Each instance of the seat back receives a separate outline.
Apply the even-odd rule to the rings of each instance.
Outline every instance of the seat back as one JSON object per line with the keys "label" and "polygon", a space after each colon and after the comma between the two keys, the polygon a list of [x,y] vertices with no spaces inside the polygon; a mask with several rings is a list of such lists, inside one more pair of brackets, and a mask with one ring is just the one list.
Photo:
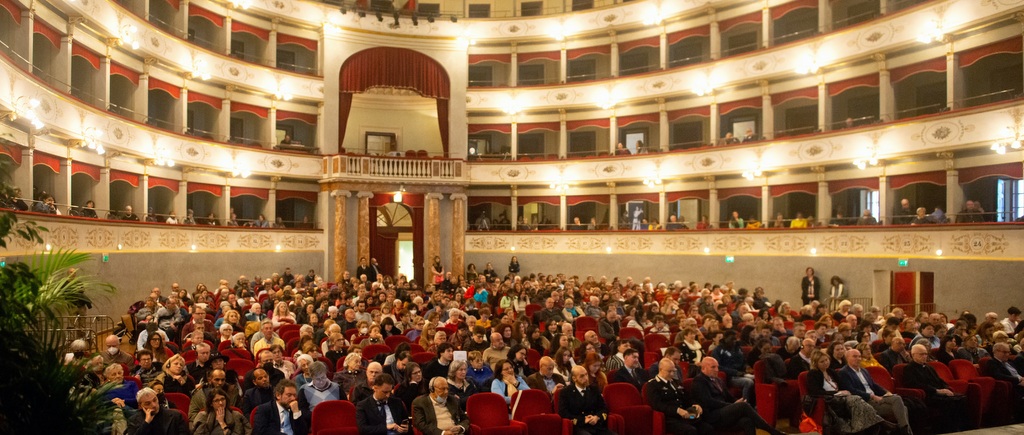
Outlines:
{"label": "seat back", "polygon": [[403,335],[394,335],[385,338],[385,344],[393,350],[401,343],[411,343],[411,340],[407,337]]}
{"label": "seat back", "polygon": [[894,382],[894,386],[898,388],[904,388],[905,386],[903,383],[903,373],[907,366],[908,365],[904,363],[894,365],[892,373],[892,378]]}
{"label": "seat back", "polygon": [[949,362],[949,367],[956,379],[965,380],[970,380],[980,376],[976,367],[968,360],[955,359]]}
{"label": "seat back", "polygon": [[568,435],[572,434],[572,427],[569,421],[556,414],[540,414],[538,415],[531,415],[522,420],[528,427],[528,435]]}
{"label": "seat back", "polygon": [[759,384],[766,383],[766,373],[765,362],[762,360],[757,360],[753,367],[753,372],[755,384]]}
{"label": "seat back", "polygon": [[247,359],[235,358],[229,358],[224,367],[229,370],[234,370],[236,374],[240,375],[244,375],[251,371],[256,367],[253,361]]}
{"label": "seat back", "polygon": [[669,347],[669,340],[661,334],[648,334],[643,339],[645,346],[645,351],[647,350],[660,352],[662,348]]}
{"label": "seat back", "polygon": [[[413,361],[422,366],[430,361],[434,358],[434,354],[430,352],[416,352],[411,355]],[[365,359],[365,353],[364,356]]]}
{"label": "seat back", "polygon": [[808,372],[805,371],[798,374],[798,384],[800,392],[801,397],[808,395],[807,378]]}
{"label": "seat back", "polygon": [[541,358],[540,352],[534,349],[530,348],[531,349],[527,349],[527,362],[529,367],[535,370],[539,370],[539,362]]}
{"label": "seat back", "polygon": [[984,357],[979,359],[978,364],[978,372],[983,376],[987,376],[991,377],[992,374],[988,372],[988,364],[992,357]]}
{"label": "seat back", "polygon": [[621,414],[620,409],[630,406],[644,405],[639,393],[634,385],[627,383],[613,383],[607,385],[603,392],[603,396],[610,412]]}
{"label": "seat back", "polygon": [[532,318],[535,313],[543,308],[541,305],[537,304],[528,304],[525,308],[525,313],[527,317]]}
{"label": "seat back", "polygon": [[508,408],[503,397],[494,393],[484,392],[471,395],[467,402],[467,414],[470,421],[475,425],[485,429],[493,427],[502,427],[511,425],[509,419]]}
{"label": "seat back", "polygon": [[937,361],[932,361],[928,363],[936,372],[941,379],[948,384],[949,383],[955,380],[955,379],[949,367],[941,362]]}
{"label": "seat back", "polygon": [[643,332],[641,329],[630,327],[624,327],[620,329],[619,335],[620,339],[632,339],[643,340],[644,336]]}
{"label": "seat back", "polygon": [[362,357],[367,360],[373,360],[377,355],[382,353],[387,354],[391,353],[391,348],[385,344],[373,344],[367,346],[362,349]]}
{"label": "seat back", "polygon": [[223,341],[218,344],[217,348],[217,352],[220,353],[231,347],[231,343],[232,344],[230,340],[226,341]]}
{"label": "seat back", "polygon": [[574,321],[577,332],[581,331],[585,332],[590,330],[597,331],[598,329],[598,324],[597,320],[591,317],[587,316],[581,316]]}
{"label": "seat back", "polygon": [[356,428],[356,410],[354,405],[350,402],[346,400],[333,400],[321,402],[313,409],[311,427],[313,435],[319,434],[322,430],[332,428],[341,428],[345,427]]}
{"label": "seat back", "polygon": [[526,417],[539,414],[548,414],[552,413],[552,403],[549,395],[545,391],[539,390],[530,389],[515,392],[511,397],[512,415],[512,420],[522,421],[525,422]]}
{"label": "seat back", "polygon": [[873,366],[865,368],[871,376],[875,383],[888,391],[893,391],[894,387],[893,380],[889,373],[882,367]]}
{"label": "seat back", "polygon": [[165,393],[165,397],[169,404],[173,404],[175,409],[184,410],[186,413],[189,409],[190,403],[190,397],[184,394],[180,393]]}

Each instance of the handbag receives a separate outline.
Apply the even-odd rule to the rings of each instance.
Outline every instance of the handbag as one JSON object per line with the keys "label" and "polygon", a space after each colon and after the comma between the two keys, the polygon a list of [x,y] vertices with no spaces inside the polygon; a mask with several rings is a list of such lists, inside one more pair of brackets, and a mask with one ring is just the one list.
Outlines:
{"label": "handbag", "polygon": [[799,426],[799,430],[803,433],[808,433],[812,432],[823,433],[823,429],[809,416],[804,412],[802,412]]}

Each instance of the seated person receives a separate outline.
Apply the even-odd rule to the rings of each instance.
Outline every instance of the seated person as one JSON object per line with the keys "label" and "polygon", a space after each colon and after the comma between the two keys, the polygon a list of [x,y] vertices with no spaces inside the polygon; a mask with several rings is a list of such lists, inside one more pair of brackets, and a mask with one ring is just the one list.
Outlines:
{"label": "seated person", "polygon": [[904,368],[903,383],[905,387],[924,390],[926,394],[926,401],[929,407],[939,412],[933,413],[939,420],[932,426],[936,433],[958,432],[967,430],[967,421],[966,416],[962,411],[966,406],[966,396],[956,394],[950,390],[948,384],[940,378],[934,368],[928,365],[929,350],[925,345],[920,344],[912,346],[911,353],[913,362]]}
{"label": "seated person", "polygon": [[729,429],[743,430],[746,435],[756,435],[758,428],[772,435],[784,435],[780,431],[768,424],[746,400],[733,398],[725,382],[718,377],[719,363],[715,358],[705,357],[701,362],[701,372],[694,379],[693,385],[694,393],[698,403],[704,410],[703,419],[717,431]]}
{"label": "seated person", "polygon": [[575,366],[572,370],[573,384],[561,390],[558,405],[558,413],[561,417],[572,421],[575,435],[615,435],[615,433],[607,428],[608,410],[601,394],[596,387],[590,384],[587,370],[581,366]]}
{"label": "seated person", "polygon": [[435,377],[429,383],[428,394],[417,397],[412,403],[413,425],[419,431],[427,435],[457,435],[469,432],[469,421],[467,415],[460,407],[459,398],[448,394],[449,388],[448,382],[442,377]]}
{"label": "seated person", "polygon": [[555,366],[555,362],[551,357],[545,356],[540,359],[538,366],[539,370],[525,379],[530,388],[544,391],[550,394],[554,394],[559,386],[563,386],[567,383],[562,376],[554,372]]}
{"label": "seated person", "polygon": [[861,354],[856,348],[846,351],[845,356],[847,364],[839,371],[838,376],[839,389],[848,391],[852,394],[857,395],[874,408],[878,414],[887,420],[896,423],[901,433],[908,435],[912,433],[909,423],[908,413],[901,397],[886,390],[874,382],[867,370],[861,368]]}
{"label": "seated person", "polygon": [[710,434],[715,430],[702,416],[703,408],[698,404],[693,404],[684,392],[681,382],[673,378],[678,367],[670,358],[663,358],[657,364],[657,375],[647,382],[647,401],[655,411],[662,412],[665,417],[665,429],[668,434]]}
{"label": "seated person", "polygon": [[642,368],[639,358],[639,354],[637,350],[630,348],[623,351],[623,364],[621,368],[617,370],[613,378],[609,382],[624,382],[634,385],[638,391],[642,391],[643,386],[650,378],[648,372]]}
{"label": "seated person", "polygon": [[380,374],[373,382],[373,394],[356,404],[356,420],[361,434],[370,435],[384,435],[394,433],[404,433],[409,431],[405,407],[401,400],[396,397],[391,397],[395,382],[389,374]]}

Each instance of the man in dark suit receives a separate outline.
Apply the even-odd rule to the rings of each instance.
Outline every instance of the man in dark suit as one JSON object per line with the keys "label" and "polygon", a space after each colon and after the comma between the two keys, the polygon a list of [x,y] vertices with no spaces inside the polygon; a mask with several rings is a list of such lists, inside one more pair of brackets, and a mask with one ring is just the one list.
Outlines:
{"label": "man in dark suit", "polygon": [[[468,416],[461,410],[458,397],[448,394],[449,389],[447,381],[444,377],[435,377],[430,380],[428,394],[417,397],[412,403],[413,424],[415,428],[426,435],[457,435],[469,432],[469,423]],[[445,427],[439,427],[442,423]]]}
{"label": "man in dark suit", "polygon": [[882,352],[878,359],[879,363],[891,373],[894,367],[898,364],[907,364],[913,361],[910,356],[906,351],[906,342],[903,337],[897,334],[892,337],[889,344],[889,348]]}
{"label": "man in dark suit", "polygon": [[837,378],[840,390],[847,390],[852,394],[860,396],[864,401],[871,405],[880,416],[898,425],[901,434],[908,435],[912,434],[909,422],[907,410],[900,396],[893,394],[875,383],[868,371],[860,367],[861,355],[857,349],[846,350],[846,364],[838,373]]}
{"label": "man in dark suit", "polygon": [[628,349],[623,352],[623,367],[617,370],[615,375],[610,382],[622,382],[634,385],[638,391],[642,391],[642,387],[650,378],[649,373],[643,369],[640,363],[638,350],[633,349]]}
{"label": "man in dark suit", "polygon": [[913,362],[905,367],[903,374],[903,383],[906,387],[924,390],[926,394],[926,400],[929,407],[938,411],[932,414],[939,420],[932,426],[936,433],[960,432],[968,429],[966,416],[963,412],[966,408],[966,396],[956,394],[951,390],[946,382],[941,379],[933,367],[928,364],[929,350],[923,344],[913,345],[911,352]]}
{"label": "man in dark suit", "polygon": [[257,368],[251,372],[254,386],[245,391],[242,400],[241,410],[244,416],[250,415],[252,410],[260,405],[274,401],[274,393],[270,383],[270,378],[267,372],[261,368]]}
{"label": "man in dark suit", "polygon": [[289,380],[282,380],[274,386],[275,400],[256,407],[253,430],[253,435],[306,435],[309,431],[310,415],[302,411],[297,400],[297,389],[295,383]]}
{"label": "man in dark suit", "polygon": [[787,364],[787,379],[798,379],[800,373],[810,370],[810,357],[812,353],[816,348],[815,344],[815,340],[806,337],[801,343],[800,351],[795,355],[790,358]]}
{"label": "man in dark suit", "polygon": [[598,333],[600,337],[605,338],[606,341],[610,343],[619,339],[619,334],[621,326],[619,320],[618,312],[612,307],[610,307],[605,317],[599,321],[599,329]]}
{"label": "man in dark suit", "polygon": [[677,435],[710,434],[714,432],[714,428],[701,417],[703,410],[700,405],[693,404],[685,395],[681,383],[673,378],[677,365],[669,358],[664,358],[657,363],[658,371],[656,376],[647,382],[646,400],[654,410],[664,413],[665,419],[665,427],[666,433]]}
{"label": "man in dark suit", "polygon": [[391,376],[386,374],[380,374],[375,379],[372,386],[373,394],[356,404],[356,420],[361,435],[386,435],[408,432],[410,428],[405,407],[401,400],[391,396],[395,383]]}
{"label": "man in dark suit", "polygon": [[783,435],[783,433],[767,423],[745,399],[734,399],[731,395],[726,384],[718,377],[719,369],[719,362],[711,357],[705,357],[701,362],[701,373],[694,378],[693,386],[695,397],[704,410],[704,419],[717,430],[736,429],[744,431],[746,435],[756,435],[757,429],[763,430],[772,435]]}
{"label": "man in dark suit", "polygon": [[562,389],[559,398],[558,414],[562,417],[571,421],[576,435],[615,435],[615,433],[607,428],[608,410],[601,394],[595,386],[589,385],[589,379],[586,369],[581,366],[575,366],[572,370],[573,385]]}
{"label": "man in dark suit", "polygon": [[554,394],[558,386],[563,386],[567,383],[561,375],[554,373],[555,363],[551,357],[545,356],[540,359],[538,367],[538,372],[531,375],[526,378],[527,385],[532,389],[542,390],[549,394]]}
{"label": "man in dark suit", "polygon": [[1024,420],[1024,376],[1022,376],[1020,370],[1010,361],[1011,353],[1009,345],[1005,343],[996,343],[993,347],[993,356],[987,363],[987,372],[995,379],[1008,382],[1013,386],[1013,394],[1016,404],[1015,415],[1017,421]]}
{"label": "man in dark suit", "polygon": [[137,400],[140,411],[129,419],[126,433],[130,435],[143,434],[166,435],[189,435],[189,429],[181,413],[173,410],[165,410],[160,406],[158,397],[156,392],[149,388],[144,388],[135,395]]}

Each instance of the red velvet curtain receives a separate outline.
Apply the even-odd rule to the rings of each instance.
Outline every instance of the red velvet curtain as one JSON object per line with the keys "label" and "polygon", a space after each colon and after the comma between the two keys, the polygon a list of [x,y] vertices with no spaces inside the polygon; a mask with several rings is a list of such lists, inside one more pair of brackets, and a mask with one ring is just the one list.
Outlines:
{"label": "red velvet curtain", "polygon": [[445,98],[438,98],[436,101],[439,129],[443,148],[444,156],[447,157],[449,149],[449,129],[448,125],[449,109],[449,99]]}
{"label": "red velvet curtain", "polygon": [[345,129],[351,105],[351,94],[363,92],[374,87],[382,87],[414,90],[422,96],[437,99],[437,107],[440,131],[444,153],[447,155],[449,142],[448,131],[448,101],[450,97],[450,83],[448,75],[443,66],[428,56],[413,50],[390,47],[378,47],[356,53],[344,62],[341,69],[340,85],[341,95],[339,122],[340,140],[343,141]]}
{"label": "red velvet curtain", "polygon": [[339,153],[344,153],[344,141],[346,132],[347,122],[350,114],[352,102],[352,93],[341,92],[339,100],[339,138],[338,138],[340,146]]}

